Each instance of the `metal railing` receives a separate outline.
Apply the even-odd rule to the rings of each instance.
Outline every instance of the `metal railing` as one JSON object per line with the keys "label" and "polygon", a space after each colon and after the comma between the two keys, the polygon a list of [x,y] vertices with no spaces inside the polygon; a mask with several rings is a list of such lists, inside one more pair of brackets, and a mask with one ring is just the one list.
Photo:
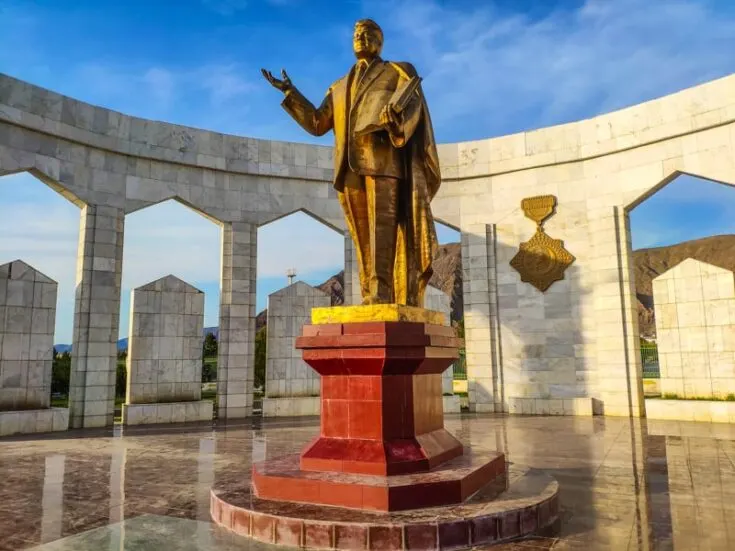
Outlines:
{"label": "metal railing", "polygon": [[641,343],[640,347],[641,355],[641,362],[643,370],[643,378],[659,378],[660,376],[658,351],[656,343]]}

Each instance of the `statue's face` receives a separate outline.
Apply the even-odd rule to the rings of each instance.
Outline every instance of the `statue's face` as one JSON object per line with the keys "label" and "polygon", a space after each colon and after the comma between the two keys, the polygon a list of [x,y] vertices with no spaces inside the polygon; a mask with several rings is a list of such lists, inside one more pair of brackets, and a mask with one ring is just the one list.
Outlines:
{"label": "statue's face", "polygon": [[382,48],[382,38],[379,31],[369,26],[359,25],[355,27],[353,38],[353,47],[355,54],[358,59],[371,59],[379,55]]}

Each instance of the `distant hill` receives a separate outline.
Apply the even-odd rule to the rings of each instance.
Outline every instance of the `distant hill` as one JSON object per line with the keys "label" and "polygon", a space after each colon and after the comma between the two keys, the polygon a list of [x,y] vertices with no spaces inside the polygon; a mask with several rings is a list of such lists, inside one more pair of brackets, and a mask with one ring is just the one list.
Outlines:
{"label": "distant hill", "polygon": [[654,337],[656,332],[655,325],[652,291],[652,280],[689,257],[698,260],[735,272],[735,235],[728,234],[699,239],[668,246],[653,248],[640,249],[633,252],[639,325],[640,335]]}
{"label": "distant hill", "polygon": [[463,296],[462,273],[461,248],[459,243],[449,243],[440,246],[434,259],[432,264],[433,270],[433,274],[429,284],[441,290],[451,297],[451,317],[452,321],[460,321],[463,317]]}

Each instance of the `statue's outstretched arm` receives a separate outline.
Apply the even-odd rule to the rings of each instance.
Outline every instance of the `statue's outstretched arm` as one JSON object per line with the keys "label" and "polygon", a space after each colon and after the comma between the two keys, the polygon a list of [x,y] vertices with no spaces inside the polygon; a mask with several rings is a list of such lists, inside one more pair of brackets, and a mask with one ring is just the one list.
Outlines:
{"label": "statue's outstretched arm", "polygon": [[333,128],[333,113],[331,89],[327,94],[318,109],[293,86],[287,93],[282,103],[284,108],[300,126],[312,135],[319,136],[323,135]]}
{"label": "statue's outstretched arm", "polygon": [[307,99],[302,95],[292,83],[286,72],[282,69],[282,79],[277,79],[268,70],[260,69],[264,77],[273,87],[283,92],[285,96],[281,106],[308,132],[316,136],[321,136],[333,128],[333,114],[331,90],[327,94],[321,105],[317,108]]}

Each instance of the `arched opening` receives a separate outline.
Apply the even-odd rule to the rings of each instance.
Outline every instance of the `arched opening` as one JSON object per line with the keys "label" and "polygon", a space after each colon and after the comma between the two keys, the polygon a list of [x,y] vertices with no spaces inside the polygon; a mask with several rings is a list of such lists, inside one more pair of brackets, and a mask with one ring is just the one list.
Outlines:
{"label": "arched opening", "polygon": [[[269,415],[302,415],[308,412],[303,403],[312,403],[318,394],[318,377],[300,358],[300,352],[293,349],[293,340],[300,332],[302,324],[308,321],[311,305],[339,305],[345,302],[345,274],[344,235],[331,226],[304,212],[296,212],[258,227],[256,302],[255,378],[254,412]],[[273,307],[274,315],[269,317],[269,296],[279,308]],[[301,288],[290,293],[286,290],[298,284]],[[264,406],[264,397],[272,402]]]}
{"label": "arched opening", "polygon": [[[659,406],[661,401],[652,404],[651,399],[690,400],[714,400],[735,399],[735,287],[732,273],[735,269],[735,205],[735,189],[730,185],[686,174],[674,174],[627,207],[629,229],[628,258],[635,291],[632,302],[636,311],[644,392],[647,406]],[[683,412],[689,407],[682,401],[677,409]]]}
{"label": "arched opening", "polygon": [[[30,346],[30,340],[49,333],[53,334],[52,349],[47,352],[52,361],[51,396],[51,405],[55,407],[68,407],[74,317],[77,259],[80,221],[79,202],[75,197],[73,202],[61,196],[58,189],[47,184],[28,172],[0,177],[0,266],[19,260],[57,283],[55,304],[42,304],[43,321],[39,320],[35,311],[37,301],[35,297],[24,297],[23,304],[15,303],[12,308],[30,310],[29,300],[33,302],[35,320],[27,318],[27,326],[19,336]],[[12,362],[19,364],[24,360],[11,358],[13,354],[9,345],[0,357],[0,361],[10,367]],[[21,370],[17,375],[28,377],[28,366],[12,365]],[[6,296],[0,299],[0,311],[6,308]]]}
{"label": "arched opening", "polygon": [[[144,339],[143,330],[131,327],[131,291],[171,275],[204,294],[203,311],[203,340],[201,360],[201,400],[213,400],[216,413],[216,382],[221,269],[220,228],[212,219],[173,198],[127,215],[125,223],[125,245],[123,255],[123,264],[116,387],[116,418],[126,395],[126,363],[131,329]],[[178,325],[192,323],[197,326],[200,306],[198,301],[193,307],[187,303],[179,314],[164,304],[149,305],[145,313],[158,314],[165,324]],[[196,341],[197,336],[191,337],[191,328],[178,327],[164,330],[163,334],[177,339],[175,346],[184,351],[186,357],[176,358],[185,364],[197,355],[195,350],[187,350],[186,340]],[[136,304],[135,309],[142,312],[145,305]],[[182,293],[189,288],[178,284]],[[164,356],[160,356],[161,361],[157,369],[161,370]],[[180,300],[192,300],[180,294]],[[159,358],[155,350],[150,355]]]}

